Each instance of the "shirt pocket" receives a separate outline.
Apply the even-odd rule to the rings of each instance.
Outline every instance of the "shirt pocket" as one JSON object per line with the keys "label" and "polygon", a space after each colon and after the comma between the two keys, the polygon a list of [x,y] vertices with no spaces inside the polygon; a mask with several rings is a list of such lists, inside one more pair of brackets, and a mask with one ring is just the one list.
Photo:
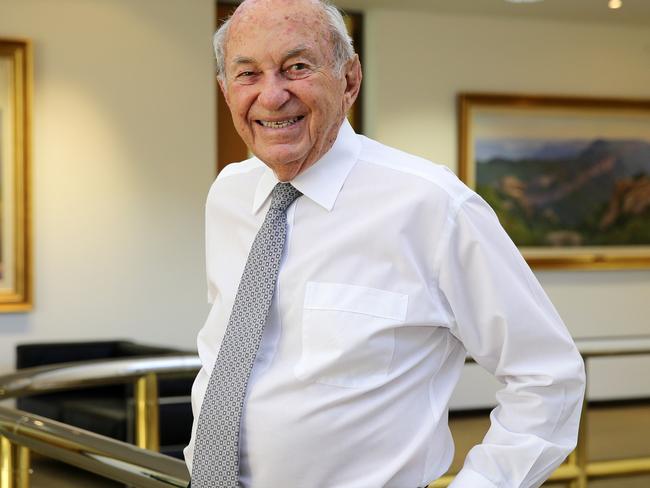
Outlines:
{"label": "shirt pocket", "polygon": [[388,374],[395,347],[394,329],[405,322],[408,302],[408,295],[378,289],[345,284],[309,282],[306,285],[302,326],[302,349],[301,356],[293,371],[298,379],[335,386],[356,388],[380,385]]}

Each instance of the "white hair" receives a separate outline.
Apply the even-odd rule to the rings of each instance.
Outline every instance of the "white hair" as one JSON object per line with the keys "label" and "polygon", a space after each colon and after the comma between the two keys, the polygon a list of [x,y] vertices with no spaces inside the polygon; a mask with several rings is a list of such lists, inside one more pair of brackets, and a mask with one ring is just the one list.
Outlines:
{"label": "white hair", "polygon": [[[354,57],[355,53],[352,39],[348,33],[343,16],[340,10],[328,0],[317,0],[323,10],[329,31],[332,44],[332,51],[334,62],[334,68],[340,75],[345,64]],[[225,81],[225,46],[231,24],[232,15],[220,25],[213,37],[213,44],[216,60],[216,66],[217,76],[220,80]]]}

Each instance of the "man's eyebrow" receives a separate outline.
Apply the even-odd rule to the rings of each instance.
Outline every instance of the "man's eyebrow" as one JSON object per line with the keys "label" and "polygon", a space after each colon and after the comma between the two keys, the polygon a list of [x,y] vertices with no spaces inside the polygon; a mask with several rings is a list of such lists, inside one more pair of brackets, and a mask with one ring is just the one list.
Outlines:
{"label": "man's eyebrow", "polygon": [[284,58],[288,58],[300,55],[304,53],[304,52],[308,50],[306,46],[304,45],[300,45],[286,52]]}
{"label": "man's eyebrow", "polygon": [[255,63],[254,59],[249,57],[243,56],[237,56],[232,60],[231,65],[253,64]]}
{"label": "man's eyebrow", "polygon": [[300,45],[292,49],[291,49],[285,53],[284,60],[285,60],[302,55],[311,60],[312,58],[312,50],[306,45]]}

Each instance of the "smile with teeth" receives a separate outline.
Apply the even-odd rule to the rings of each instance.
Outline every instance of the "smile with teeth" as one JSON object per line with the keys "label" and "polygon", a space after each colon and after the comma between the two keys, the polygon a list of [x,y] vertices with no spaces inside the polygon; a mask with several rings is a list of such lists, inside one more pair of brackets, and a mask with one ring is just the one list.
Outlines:
{"label": "smile with teeth", "polygon": [[273,121],[257,120],[256,122],[264,127],[276,129],[285,128],[293,125],[304,118],[304,116],[298,116],[293,118],[285,120],[279,121]]}

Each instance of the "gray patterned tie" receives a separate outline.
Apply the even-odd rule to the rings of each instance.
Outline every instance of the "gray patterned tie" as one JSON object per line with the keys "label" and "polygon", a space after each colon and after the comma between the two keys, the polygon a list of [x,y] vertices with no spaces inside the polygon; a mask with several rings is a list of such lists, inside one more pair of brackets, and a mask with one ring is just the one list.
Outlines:
{"label": "gray patterned tie", "polygon": [[279,183],[273,188],[271,205],[263,223],[254,240],[242,275],[227,328],[207,388],[198,420],[191,477],[193,488],[238,488],[239,464],[239,436],[241,416],[249,378],[261,340],[275,288],[286,234],[286,210],[301,193],[288,183]]}

